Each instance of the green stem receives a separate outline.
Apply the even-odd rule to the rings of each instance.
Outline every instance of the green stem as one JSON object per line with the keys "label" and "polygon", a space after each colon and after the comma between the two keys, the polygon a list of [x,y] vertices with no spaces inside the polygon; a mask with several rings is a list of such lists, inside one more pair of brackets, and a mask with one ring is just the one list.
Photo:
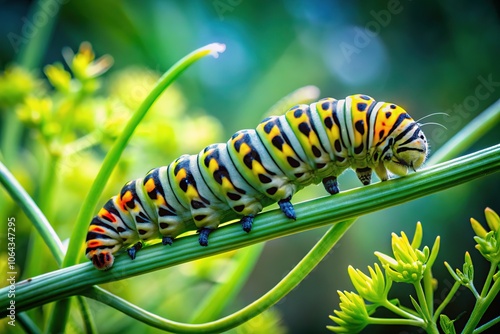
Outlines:
{"label": "green stem", "polygon": [[[210,246],[206,248],[192,246],[197,243],[197,235],[179,238],[169,252],[165,252],[163,245],[153,245],[142,250],[134,261],[125,256],[118,256],[113,267],[109,271],[103,272],[95,270],[89,262],[84,264],[62,269],[32,278],[30,282],[23,281],[16,284],[16,308],[20,311],[83,292],[92,285],[118,280],[235,249],[283,236],[292,234],[360,216],[437,192],[495,172],[500,171],[500,144],[420,171],[405,177],[343,192],[332,197],[324,197],[295,205],[298,221],[289,221],[278,209],[258,215],[255,220],[255,227],[250,234],[242,233],[240,224],[228,224],[212,233]],[[4,287],[0,292],[0,316],[5,316],[5,308],[8,302],[6,291]]]}
{"label": "green stem", "polygon": [[499,99],[485,110],[478,116],[471,121],[440,148],[439,151],[432,155],[427,164],[430,165],[450,159],[455,157],[466,150],[482,136],[500,122],[500,99]]}
{"label": "green stem", "polygon": [[246,307],[226,317],[212,322],[201,324],[188,324],[180,323],[159,317],[156,315],[143,310],[134,305],[103,290],[95,287],[85,292],[85,296],[101,301],[105,301],[106,304],[119,310],[124,313],[149,325],[160,329],[177,333],[217,333],[234,327],[247,321],[273,305],[286,295],[302,281],[328,253],[353,223],[356,219],[353,219],[333,225],[328,231],[299,263],[272,289],[263,296]]}
{"label": "green stem", "polygon": [[428,307],[426,298],[422,287],[419,280],[419,282],[414,282],[414,287],[416,292],[420,307],[421,307],[424,314],[423,314],[425,318],[425,322],[428,324],[432,322],[432,316]]}
{"label": "green stem", "polygon": [[451,289],[448,293],[444,300],[441,303],[437,309],[433,316],[433,322],[437,322],[439,317],[439,316],[444,309],[453,298],[455,294],[461,286],[460,282],[456,281],[455,282]]}
{"label": "green stem", "polygon": [[218,284],[217,287],[213,288],[203,301],[199,303],[197,310],[194,312],[190,322],[193,323],[201,323],[211,321],[217,318],[226,306],[230,304],[247,280],[259,258],[264,246],[264,243],[260,243],[240,250],[234,258],[236,264],[227,278],[225,283]]}
{"label": "green stem", "polygon": [[0,161],[0,182],[4,187],[12,198],[21,208],[40,234],[48,247],[59,266],[62,264],[64,254],[63,253],[63,246],[59,238],[41,210],[5,166]]}
{"label": "green stem", "polygon": [[489,290],[491,283],[493,280],[493,275],[494,277],[496,270],[497,272],[497,267],[498,263],[493,262],[490,264],[490,268],[486,279],[483,287],[481,291],[480,297],[483,298],[485,297]]}
{"label": "green stem", "polygon": [[410,313],[393,304],[388,300],[384,300],[386,301],[381,305],[383,306],[394,313],[402,317],[410,319],[419,323],[417,326],[423,327],[424,323],[421,318]]}
{"label": "green stem", "polygon": [[424,271],[423,279],[424,293],[426,305],[429,312],[432,315],[434,311],[434,290],[432,285],[432,281],[433,277],[430,269]]}
{"label": "green stem", "polygon": [[[464,334],[472,333],[488,308],[500,291],[500,279],[497,279],[494,283],[491,288],[484,297],[482,295],[476,302],[474,308],[469,319],[464,328],[462,332]],[[490,280],[493,278],[488,275],[488,279]],[[494,267],[496,268],[496,263]]]}
{"label": "green stem", "polygon": [[22,312],[22,313],[17,314],[16,317],[22,327],[26,333],[41,333],[41,331],[37,326],[33,320],[29,317],[27,313]]}
{"label": "green stem", "polygon": [[499,323],[500,321],[500,316],[497,317],[484,324],[473,331],[473,334],[477,334],[481,333],[495,325]]}
{"label": "green stem", "polygon": [[84,332],[88,334],[98,333],[94,320],[92,316],[90,308],[87,301],[84,297],[78,295],[77,299],[81,314],[82,314],[85,331]]}
{"label": "green stem", "polygon": [[405,319],[395,318],[379,318],[369,317],[368,320],[368,324],[379,325],[401,325],[410,326],[421,327],[423,328],[424,326],[423,322],[420,320]]}
{"label": "green stem", "polygon": [[16,112],[14,108],[11,108],[5,112],[5,122],[2,130],[0,144],[1,142],[1,149],[3,158],[6,165],[10,167],[14,167],[17,159],[17,155],[19,151],[19,143],[21,136],[22,131],[22,127],[20,121],[18,120]]}

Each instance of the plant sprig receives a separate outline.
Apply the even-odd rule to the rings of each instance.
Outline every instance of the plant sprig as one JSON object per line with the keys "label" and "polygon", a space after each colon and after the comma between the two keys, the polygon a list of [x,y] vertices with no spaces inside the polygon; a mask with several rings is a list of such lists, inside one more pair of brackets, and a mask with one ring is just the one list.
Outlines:
{"label": "plant sprig", "polygon": [[[403,231],[400,236],[392,233],[392,256],[376,252],[384,272],[377,263],[372,267],[368,267],[369,275],[349,265],[348,272],[353,285],[357,292],[338,291],[340,298],[339,310],[334,311],[335,315],[330,317],[338,326],[326,326],[330,330],[337,333],[357,333],[369,325],[409,325],[422,328],[428,333],[439,333],[437,321],[445,334],[456,334],[454,321],[442,312],[462,285],[469,289],[477,300],[468,321],[461,333],[480,333],[491,327],[500,321],[500,316],[493,319],[479,328],[476,328],[491,303],[500,291],[500,280],[496,279],[500,274],[498,265],[500,261],[500,217],[492,210],[486,207],[485,214],[490,231],[486,231],[477,220],[471,218],[472,227],[475,232],[476,247],[484,258],[490,262],[490,271],[479,294],[474,285],[474,268],[470,254],[466,252],[462,271],[458,269],[453,270],[447,262],[444,263],[455,282],[448,294],[434,312],[433,307],[433,289],[424,289],[423,286],[432,285],[432,268],[439,252],[440,236],[436,237],[432,250],[425,246],[419,249],[423,233],[421,223],[417,223],[414,237],[411,243]],[[417,298],[410,295],[413,310],[391,301],[388,296],[393,282],[412,284]],[[386,308],[396,314],[399,318],[376,318],[371,315],[380,307]]]}

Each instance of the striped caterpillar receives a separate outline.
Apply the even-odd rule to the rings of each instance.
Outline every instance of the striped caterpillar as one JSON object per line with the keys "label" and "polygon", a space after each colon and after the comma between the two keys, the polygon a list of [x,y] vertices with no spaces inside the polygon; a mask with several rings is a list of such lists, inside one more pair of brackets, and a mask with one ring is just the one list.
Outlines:
{"label": "striped caterpillar", "polygon": [[321,182],[328,193],[335,194],[339,192],[337,178],[346,168],[353,168],[363,185],[371,184],[372,169],[383,182],[389,178],[388,172],[401,176],[422,166],[427,157],[428,145],[424,134],[418,125],[403,108],[391,103],[377,102],[367,95],[353,95],[341,100],[325,98],[309,105],[296,105],[283,115],[265,118],[255,129],[238,131],[224,144],[214,144],[204,148],[198,155],[183,155],[169,165],[153,169],[143,178],[128,182],[121,190],[120,194],[110,199],[91,221],[86,240],[86,255],[98,270],[107,270],[113,265],[115,253],[126,248],[129,256],[134,259],[143,241],[161,238],[164,245],[171,244],[175,237],[189,230],[198,229],[200,246],[208,246],[208,235],[223,222],[228,212],[233,211],[242,218],[240,222],[244,231],[250,232],[254,218],[266,206],[276,201],[284,215],[292,220],[296,218],[293,206],[290,201],[293,195],[303,187]]}

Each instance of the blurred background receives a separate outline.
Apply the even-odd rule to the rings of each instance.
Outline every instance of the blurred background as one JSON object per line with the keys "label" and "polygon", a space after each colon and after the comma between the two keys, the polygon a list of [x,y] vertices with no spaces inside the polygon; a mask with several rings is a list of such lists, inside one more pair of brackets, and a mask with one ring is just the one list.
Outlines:
{"label": "blurred background", "polygon": [[[433,113],[448,113],[425,119],[445,126],[426,125],[424,129],[434,153],[453,135],[500,97],[500,5],[494,1],[441,0],[437,1],[323,1],[319,0],[263,1],[227,0],[193,1],[99,1],[56,0],[50,1],[0,1],[0,70],[5,71],[0,82],[0,121],[4,148],[2,158],[48,216],[62,240],[69,238],[79,208],[115,135],[161,74],[190,51],[213,42],[225,43],[227,49],[218,59],[206,58],[188,69],[158,102],[134,136],[100,203],[116,193],[127,180],[144,176],[149,169],[166,164],[184,152],[194,154],[212,142],[224,142],[238,129],[253,128],[276,101],[301,86],[316,85],[321,91],[321,97],[343,98],[349,94],[362,93],[403,106],[415,120]],[[453,282],[442,262],[461,269],[465,250],[471,252],[478,279],[486,276],[487,265],[475,249],[469,217],[485,222],[483,210],[488,206],[500,213],[500,181],[498,175],[491,175],[452,189],[360,218],[324,261],[296,289],[259,320],[233,332],[327,333],[325,326],[334,324],[327,318],[338,306],[337,290],[353,290],[347,274],[347,265],[364,270],[376,261],[373,251],[390,252],[390,232],[413,234],[417,220],[424,226],[424,244],[431,246],[437,234],[441,236],[441,251],[433,273],[439,282],[436,298],[445,294]],[[202,294],[215,282],[223,281],[221,262],[231,261],[231,254],[161,271],[105,286],[120,296],[158,315],[185,322]],[[277,283],[305,254],[327,229],[324,228],[268,242],[252,275],[237,299],[223,314],[228,314],[255,300]],[[43,243],[37,239],[17,206],[1,191],[0,217],[17,216],[18,249],[27,249],[17,255],[22,279],[57,268]],[[68,61],[85,40],[91,44],[96,58],[109,54],[115,61],[106,73],[81,79]],[[90,301],[101,333],[137,331],[144,333],[158,332],[122,315],[112,308]],[[72,131],[57,130],[57,119],[51,112],[71,100]],[[460,289],[456,300],[445,310],[452,319],[474,302],[468,291]],[[499,143],[498,125],[469,149],[469,153]],[[325,195],[323,188],[312,186],[296,195],[295,203]],[[350,170],[340,177],[341,191],[361,186]],[[15,117],[22,123],[14,147],[5,131]],[[416,329],[367,327],[366,333],[412,333]],[[74,154],[62,154],[55,167],[47,162],[54,149],[73,149]],[[81,333],[79,314],[75,311],[69,332]],[[34,319],[43,319],[43,309],[29,312]],[[44,66],[58,62],[56,74]],[[37,52],[25,51],[27,45],[38,45]],[[75,89],[85,96],[75,104]],[[409,290],[396,284],[394,290],[407,294]],[[26,72],[13,71],[14,64],[21,64]],[[58,168],[52,178],[45,177],[51,168]],[[32,94],[37,100],[31,104],[24,99]],[[64,73],[74,73],[70,85]],[[105,135],[94,139],[96,128]]]}

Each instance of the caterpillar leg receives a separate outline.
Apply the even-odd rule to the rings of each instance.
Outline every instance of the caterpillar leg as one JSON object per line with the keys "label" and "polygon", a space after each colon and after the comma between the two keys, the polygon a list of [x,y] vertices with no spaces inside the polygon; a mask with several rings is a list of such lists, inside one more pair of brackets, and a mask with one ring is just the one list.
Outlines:
{"label": "caterpillar leg", "polygon": [[322,182],[325,189],[329,194],[333,195],[339,193],[338,183],[337,181],[337,177],[333,176],[331,176],[323,179]]}
{"label": "caterpillar leg", "polygon": [[214,229],[204,227],[199,230],[199,242],[200,246],[204,246],[202,247],[208,246],[208,239],[209,235]]}
{"label": "caterpillar leg", "polygon": [[128,249],[127,248],[127,252],[130,258],[133,260],[135,259],[138,250],[139,251],[142,247],[142,242],[138,242],[134,245]]}
{"label": "caterpillar leg", "polygon": [[356,169],[356,173],[358,178],[362,183],[364,185],[368,185],[371,183],[372,169],[368,167],[363,167],[365,168],[358,168]]}
{"label": "caterpillar leg", "polygon": [[296,216],[292,203],[290,202],[291,198],[289,197],[290,198],[283,199],[277,202],[281,210],[285,215],[288,218],[296,220]]}
{"label": "caterpillar leg", "polygon": [[377,175],[381,180],[382,181],[386,181],[389,179],[388,175],[387,170],[384,165],[382,161],[376,166],[375,171]]}
{"label": "caterpillar leg", "polygon": [[162,244],[165,245],[172,245],[173,241],[173,238],[165,236],[162,239]]}
{"label": "caterpillar leg", "polygon": [[248,233],[249,232],[251,231],[254,218],[254,216],[250,216],[244,216],[240,221],[243,230]]}
{"label": "caterpillar leg", "polygon": [[107,251],[102,251],[97,253],[91,257],[91,260],[94,266],[99,270],[106,270],[112,267],[112,266],[114,262],[114,257],[111,252]]}

